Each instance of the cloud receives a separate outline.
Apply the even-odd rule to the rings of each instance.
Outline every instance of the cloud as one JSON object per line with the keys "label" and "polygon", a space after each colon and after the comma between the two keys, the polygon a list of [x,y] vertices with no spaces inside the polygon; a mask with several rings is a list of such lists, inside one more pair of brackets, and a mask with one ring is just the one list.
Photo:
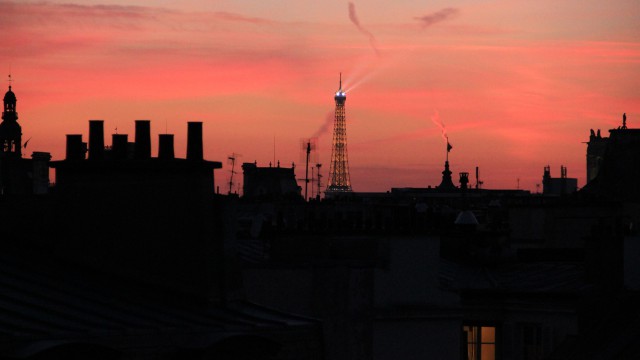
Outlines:
{"label": "cloud", "polygon": [[172,29],[192,30],[209,29],[213,26],[218,26],[220,21],[233,23],[274,24],[275,22],[267,18],[249,17],[242,14],[229,12],[203,12],[199,13],[174,10],[157,7],[109,5],[92,5],[37,3],[23,3],[0,1],[0,26],[14,28],[29,28],[33,26],[49,26],[60,27],[64,26],[83,27],[88,25],[108,28],[143,29],[151,24]]}
{"label": "cloud", "polygon": [[445,8],[437,12],[414,18],[420,22],[423,28],[429,27],[437,23],[445,20],[458,14],[459,10],[455,8]]}
{"label": "cloud", "polygon": [[251,17],[247,17],[243,15],[235,13],[225,12],[214,12],[213,15],[217,18],[222,20],[233,21],[244,22],[256,24],[270,24],[274,23],[273,21],[263,18]]}

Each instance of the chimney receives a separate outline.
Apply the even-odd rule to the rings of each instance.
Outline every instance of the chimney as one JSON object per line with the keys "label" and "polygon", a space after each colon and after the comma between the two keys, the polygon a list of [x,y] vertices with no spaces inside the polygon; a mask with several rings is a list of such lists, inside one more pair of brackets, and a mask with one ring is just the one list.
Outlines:
{"label": "chimney", "polygon": [[82,141],[82,134],[67,134],[66,145],[66,160],[85,160],[85,150],[84,145]]}
{"label": "chimney", "polygon": [[89,120],[89,160],[100,160],[104,159],[104,141],[103,120]]}
{"label": "chimney", "polygon": [[128,143],[128,134],[112,134],[112,148],[111,153],[113,159],[124,159],[127,157]]}
{"label": "chimney", "polygon": [[151,148],[150,125],[150,120],[135,120],[135,140],[134,159],[149,159],[151,156]]}
{"label": "chimney", "polygon": [[47,194],[49,186],[49,163],[51,159],[50,153],[46,152],[32,152],[33,166],[33,193],[37,195]]}
{"label": "chimney", "polygon": [[174,159],[174,134],[159,134],[159,142],[158,159]]}
{"label": "chimney", "polygon": [[187,145],[187,153],[186,158],[189,160],[203,160],[203,153],[202,130],[202,122],[188,122]]}

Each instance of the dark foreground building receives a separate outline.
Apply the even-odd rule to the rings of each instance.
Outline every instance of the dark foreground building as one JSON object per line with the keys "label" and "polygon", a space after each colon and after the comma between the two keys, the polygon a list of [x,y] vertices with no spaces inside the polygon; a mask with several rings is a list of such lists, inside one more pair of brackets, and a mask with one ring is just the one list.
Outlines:
{"label": "dark foreground building", "polygon": [[[47,153],[36,153],[24,160],[17,131],[1,133],[4,145],[0,160],[1,186],[0,211],[0,359],[345,359],[450,359],[454,360],[639,359],[637,340],[640,318],[637,308],[640,254],[640,195],[637,176],[638,130],[626,128],[626,119],[621,128],[611,130],[608,139],[592,134],[587,152],[589,181],[581,190],[561,172],[561,178],[551,178],[542,195],[520,190],[492,190],[468,187],[468,173],[460,173],[459,187],[453,183],[451,167],[447,160],[441,185],[433,188],[396,188],[384,193],[343,192],[307,202],[296,184],[294,169],[245,164],[244,196],[214,194],[214,173],[222,164],[202,159],[202,123],[189,122],[186,159],[175,159],[172,134],[159,135],[158,157],[151,157],[150,121],[136,120],[135,140],[130,143],[127,134],[113,134],[111,146],[105,146],[102,120],[90,120],[88,143],[78,134],[67,135],[66,159],[51,162]],[[7,129],[18,129],[14,102],[5,106]],[[48,167],[55,169],[56,186],[48,186]]]}
{"label": "dark foreground building", "polygon": [[[161,134],[158,158],[151,156],[150,121],[136,120],[135,142],[129,142],[126,135],[114,133],[111,147],[105,146],[102,120],[90,120],[88,147],[80,134],[68,134],[66,158],[49,164],[56,172],[56,184],[42,193],[32,180],[19,190],[3,176],[4,190],[0,202],[0,359],[322,359],[323,350],[317,321],[259,305],[246,300],[235,251],[234,199],[214,194],[214,170],[221,167],[221,163],[202,159],[202,123],[188,122],[187,159],[174,158],[172,138]],[[33,159],[24,160],[13,146],[8,163],[6,154],[2,154],[1,170],[15,179],[33,179]]]}
{"label": "dark foreground building", "polygon": [[638,300],[640,251],[636,227],[640,219],[640,204],[635,194],[638,188],[632,180],[638,152],[635,129],[612,129],[608,144],[599,143],[597,162],[593,179],[582,189],[577,189],[577,179],[567,178],[564,166],[560,178],[552,178],[545,168],[545,190],[539,195],[520,190],[492,190],[467,187],[468,175],[460,173],[460,186],[454,186],[448,162],[442,178],[449,185],[430,188],[396,188],[384,193],[345,193],[306,203],[277,198],[277,193],[239,198],[238,240],[247,295],[253,301],[321,320],[327,359],[450,359],[454,360],[635,359],[639,356],[635,340],[640,319],[634,301]]}

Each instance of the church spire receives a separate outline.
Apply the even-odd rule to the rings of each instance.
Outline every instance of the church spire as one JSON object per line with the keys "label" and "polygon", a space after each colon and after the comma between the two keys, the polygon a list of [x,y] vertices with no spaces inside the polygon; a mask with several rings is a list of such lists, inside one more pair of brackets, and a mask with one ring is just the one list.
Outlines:
{"label": "church spire", "polygon": [[2,121],[0,124],[0,153],[8,154],[14,154],[20,157],[21,155],[21,128],[17,121],[18,119],[18,115],[16,109],[17,98],[12,90],[11,81],[12,83],[11,75],[9,75],[9,89],[5,94],[3,99],[4,105],[2,115]]}

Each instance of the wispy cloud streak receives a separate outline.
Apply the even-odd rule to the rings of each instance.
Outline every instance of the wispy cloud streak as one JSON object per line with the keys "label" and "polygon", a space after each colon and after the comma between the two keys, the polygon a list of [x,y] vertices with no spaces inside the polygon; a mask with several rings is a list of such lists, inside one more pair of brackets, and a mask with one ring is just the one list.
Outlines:
{"label": "wispy cloud streak", "polygon": [[434,13],[414,18],[421,23],[423,29],[431,26],[439,22],[441,22],[458,14],[459,10],[455,8],[445,8]]}

